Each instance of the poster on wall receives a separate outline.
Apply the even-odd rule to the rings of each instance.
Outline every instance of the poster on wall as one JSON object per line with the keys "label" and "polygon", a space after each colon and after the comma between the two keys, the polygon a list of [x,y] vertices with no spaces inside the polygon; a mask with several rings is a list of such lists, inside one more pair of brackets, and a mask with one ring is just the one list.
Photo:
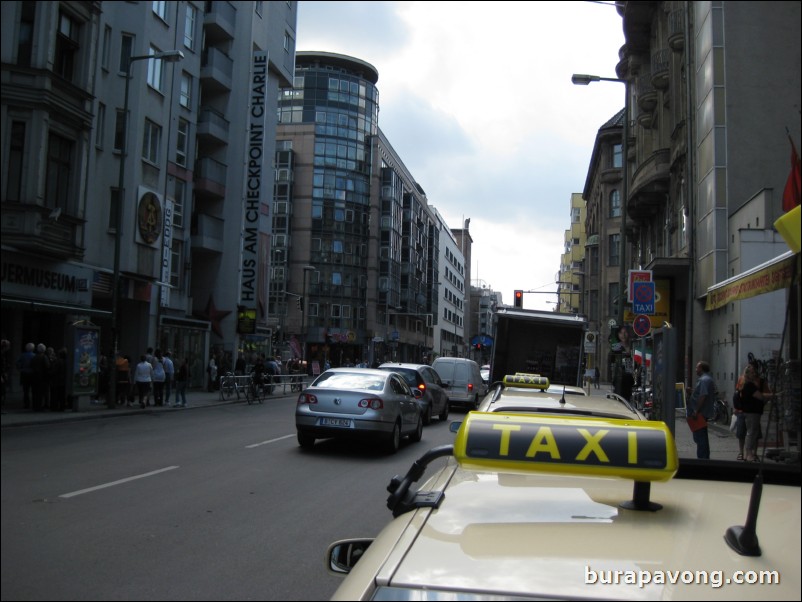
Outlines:
{"label": "poster on wall", "polygon": [[99,328],[93,325],[87,325],[75,324],[70,327],[72,331],[70,339],[72,343],[71,355],[69,365],[69,371],[68,394],[73,396],[86,395],[94,396],[97,392],[99,378],[98,371],[99,347]]}

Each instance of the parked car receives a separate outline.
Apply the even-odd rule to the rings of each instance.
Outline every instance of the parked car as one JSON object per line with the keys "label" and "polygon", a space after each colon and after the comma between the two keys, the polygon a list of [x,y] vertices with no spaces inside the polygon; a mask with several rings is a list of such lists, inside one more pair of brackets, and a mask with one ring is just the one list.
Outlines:
{"label": "parked car", "polygon": [[439,375],[445,385],[450,405],[461,405],[469,409],[476,409],[486,391],[477,362],[466,358],[448,357],[439,357],[433,362],[432,367]]}
{"label": "parked car", "polygon": [[326,371],[313,381],[309,387],[298,395],[296,409],[296,426],[299,445],[305,448],[312,448],[317,438],[346,437],[369,437],[379,440],[387,450],[393,453],[397,451],[402,437],[408,436],[413,443],[422,439],[422,415],[419,399],[423,394],[418,390],[413,391],[399,374],[385,370],[358,368],[334,368]]}
{"label": "parked car", "polygon": [[429,425],[434,414],[442,421],[447,420],[449,413],[449,405],[448,396],[444,388],[444,384],[436,371],[430,366],[426,364],[398,363],[383,363],[378,369],[391,371],[400,374],[411,388],[420,390],[423,394],[419,401],[421,406],[424,425]]}
{"label": "parked car", "polygon": [[480,375],[485,386],[485,390],[488,390],[490,385],[490,365],[483,365],[480,369]]}

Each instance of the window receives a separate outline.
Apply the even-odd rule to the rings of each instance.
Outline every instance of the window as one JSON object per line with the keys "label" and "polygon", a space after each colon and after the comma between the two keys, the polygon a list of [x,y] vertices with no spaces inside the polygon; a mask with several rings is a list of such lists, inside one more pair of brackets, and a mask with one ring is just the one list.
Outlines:
{"label": "window", "polygon": [[166,21],[166,1],[152,1],[152,7],[153,13],[160,17],[162,20]]}
{"label": "window", "polygon": [[176,156],[176,164],[186,168],[187,165],[187,161],[189,141],[189,122],[184,119],[179,119],[177,129]]}
{"label": "window", "polygon": [[[160,59],[150,59],[146,62],[148,63],[147,82],[149,86],[150,86],[161,93],[163,76],[162,74],[164,61]],[[149,49],[149,55],[153,55],[161,51],[152,46]]]}
{"label": "window", "polygon": [[60,12],[54,60],[54,70],[57,74],[70,81],[72,81],[75,74],[75,69],[76,57],[78,52],[79,24],[69,16]]}
{"label": "window", "polygon": [[579,207],[574,207],[571,209],[571,213],[572,223],[580,223],[581,211]]}
{"label": "window", "polygon": [[169,284],[177,289],[180,288],[181,280],[181,271],[183,268],[183,242],[174,238],[171,240],[171,248],[170,252],[171,256],[170,269]]}
{"label": "window", "polygon": [[30,66],[32,57],[33,37],[35,14],[35,2],[20,2],[21,10],[21,14],[18,34],[17,47],[17,64],[21,66]]}
{"label": "window", "polygon": [[48,143],[47,166],[45,197],[46,207],[68,209],[71,187],[71,177],[73,146],[73,141],[65,137],[50,132]]}
{"label": "window", "polygon": [[135,38],[132,34],[122,34],[121,41],[119,67],[119,72],[123,73],[127,73],[129,60],[133,53]]}
{"label": "window", "polygon": [[114,232],[116,228],[116,217],[121,201],[121,197],[119,188],[114,187],[110,189],[110,202],[109,219],[108,228],[110,232]]}
{"label": "window", "polygon": [[179,229],[183,229],[184,225],[185,204],[186,192],[186,181],[176,178],[175,177],[173,187],[173,199],[174,203],[173,222],[173,227]]}
{"label": "window", "polygon": [[608,216],[611,218],[621,217],[621,203],[620,194],[618,190],[614,190],[610,193],[609,202],[609,212]]}
{"label": "window", "polygon": [[158,165],[159,159],[159,147],[160,143],[161,127],[151,121],[146,119],[144,128],[142,154],[143,159],[155,165]]}
{"label": "window", "polygon": [[291,39],[288,33],[285,32],[284,36],[283,47],[285,51],[285,52],[289,53],[290,51],[290,44],[291,46],[290,39]]}
{"label": "window", "polygon": [[613,167],[618,168],[622,167],[622,144],[613,144],[613,155],[612,159]]}
{"label": "window", "polygon": [[6,189],[6,196],[9,201],[22,201],[22,188],[25,152],[26,124],[21,121],[13,121],[11,124],[10,136],[8,173]]}
{"label": "window", "polygon": [[191,100],[193,79],[191,75],[185,72],[182,72],[181,80],[180,101],[181,106],[191,110]]}
{"label": "window", "polygon": [[195,28],[197,12],[194,6],[188,3],[185,17],[184,46],[190,50],[194,49]]}
{"label": "window", "polygon": [[116,115],[114,142],[114,150],[118,152],[122,152],[124,132],[126,126],[124,112],[121,110],[117,110]]}
{"label": "window", "polygon": [[98,109],[95,121],[95,133],[96,131],[95,142],[97,149],[103,149],[103,141],[105,129],[105,123],[106,107],[104,103],[98,102]]}
{"label": "window", "polygon": [[619,301],[619,282],[613,282],[608,284],[608,303],[609,313],[612,314],[617,308]]}
{"label": "window", "polygon": [[101,56],[101,65],[104,71],[108,71],[109,67],[110,55],[110,51],[112,32],[112,28],[108,25],[106,25],[104,30],[102,47]]}
{"label": "window", "polygon": [[608,236],[608,266],[619,266],[620,254],[619,255],[620,248],[620,234],[613,234]]}

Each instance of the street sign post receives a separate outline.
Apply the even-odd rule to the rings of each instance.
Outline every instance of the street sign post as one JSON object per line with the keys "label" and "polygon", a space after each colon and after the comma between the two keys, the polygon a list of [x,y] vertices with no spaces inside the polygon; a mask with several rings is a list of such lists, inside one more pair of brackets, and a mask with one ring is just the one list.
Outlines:
{"label": "street sign post", "polygon": [[633,312],[637,314],[654,315],[655,311],[655,282],[637,282],[633,284]]}

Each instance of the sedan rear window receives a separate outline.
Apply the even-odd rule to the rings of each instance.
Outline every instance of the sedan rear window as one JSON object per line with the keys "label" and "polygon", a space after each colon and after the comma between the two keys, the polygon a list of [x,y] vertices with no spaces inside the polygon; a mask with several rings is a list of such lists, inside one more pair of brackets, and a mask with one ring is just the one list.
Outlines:
{"label": "sedan rear window", "polygon": [[373,375],[369,375],[353,373],[329,373],[321,376],[319,380],[313,383],[313,387],[331,389],[357,389],[379,391],[384,390],[385,379]]}

